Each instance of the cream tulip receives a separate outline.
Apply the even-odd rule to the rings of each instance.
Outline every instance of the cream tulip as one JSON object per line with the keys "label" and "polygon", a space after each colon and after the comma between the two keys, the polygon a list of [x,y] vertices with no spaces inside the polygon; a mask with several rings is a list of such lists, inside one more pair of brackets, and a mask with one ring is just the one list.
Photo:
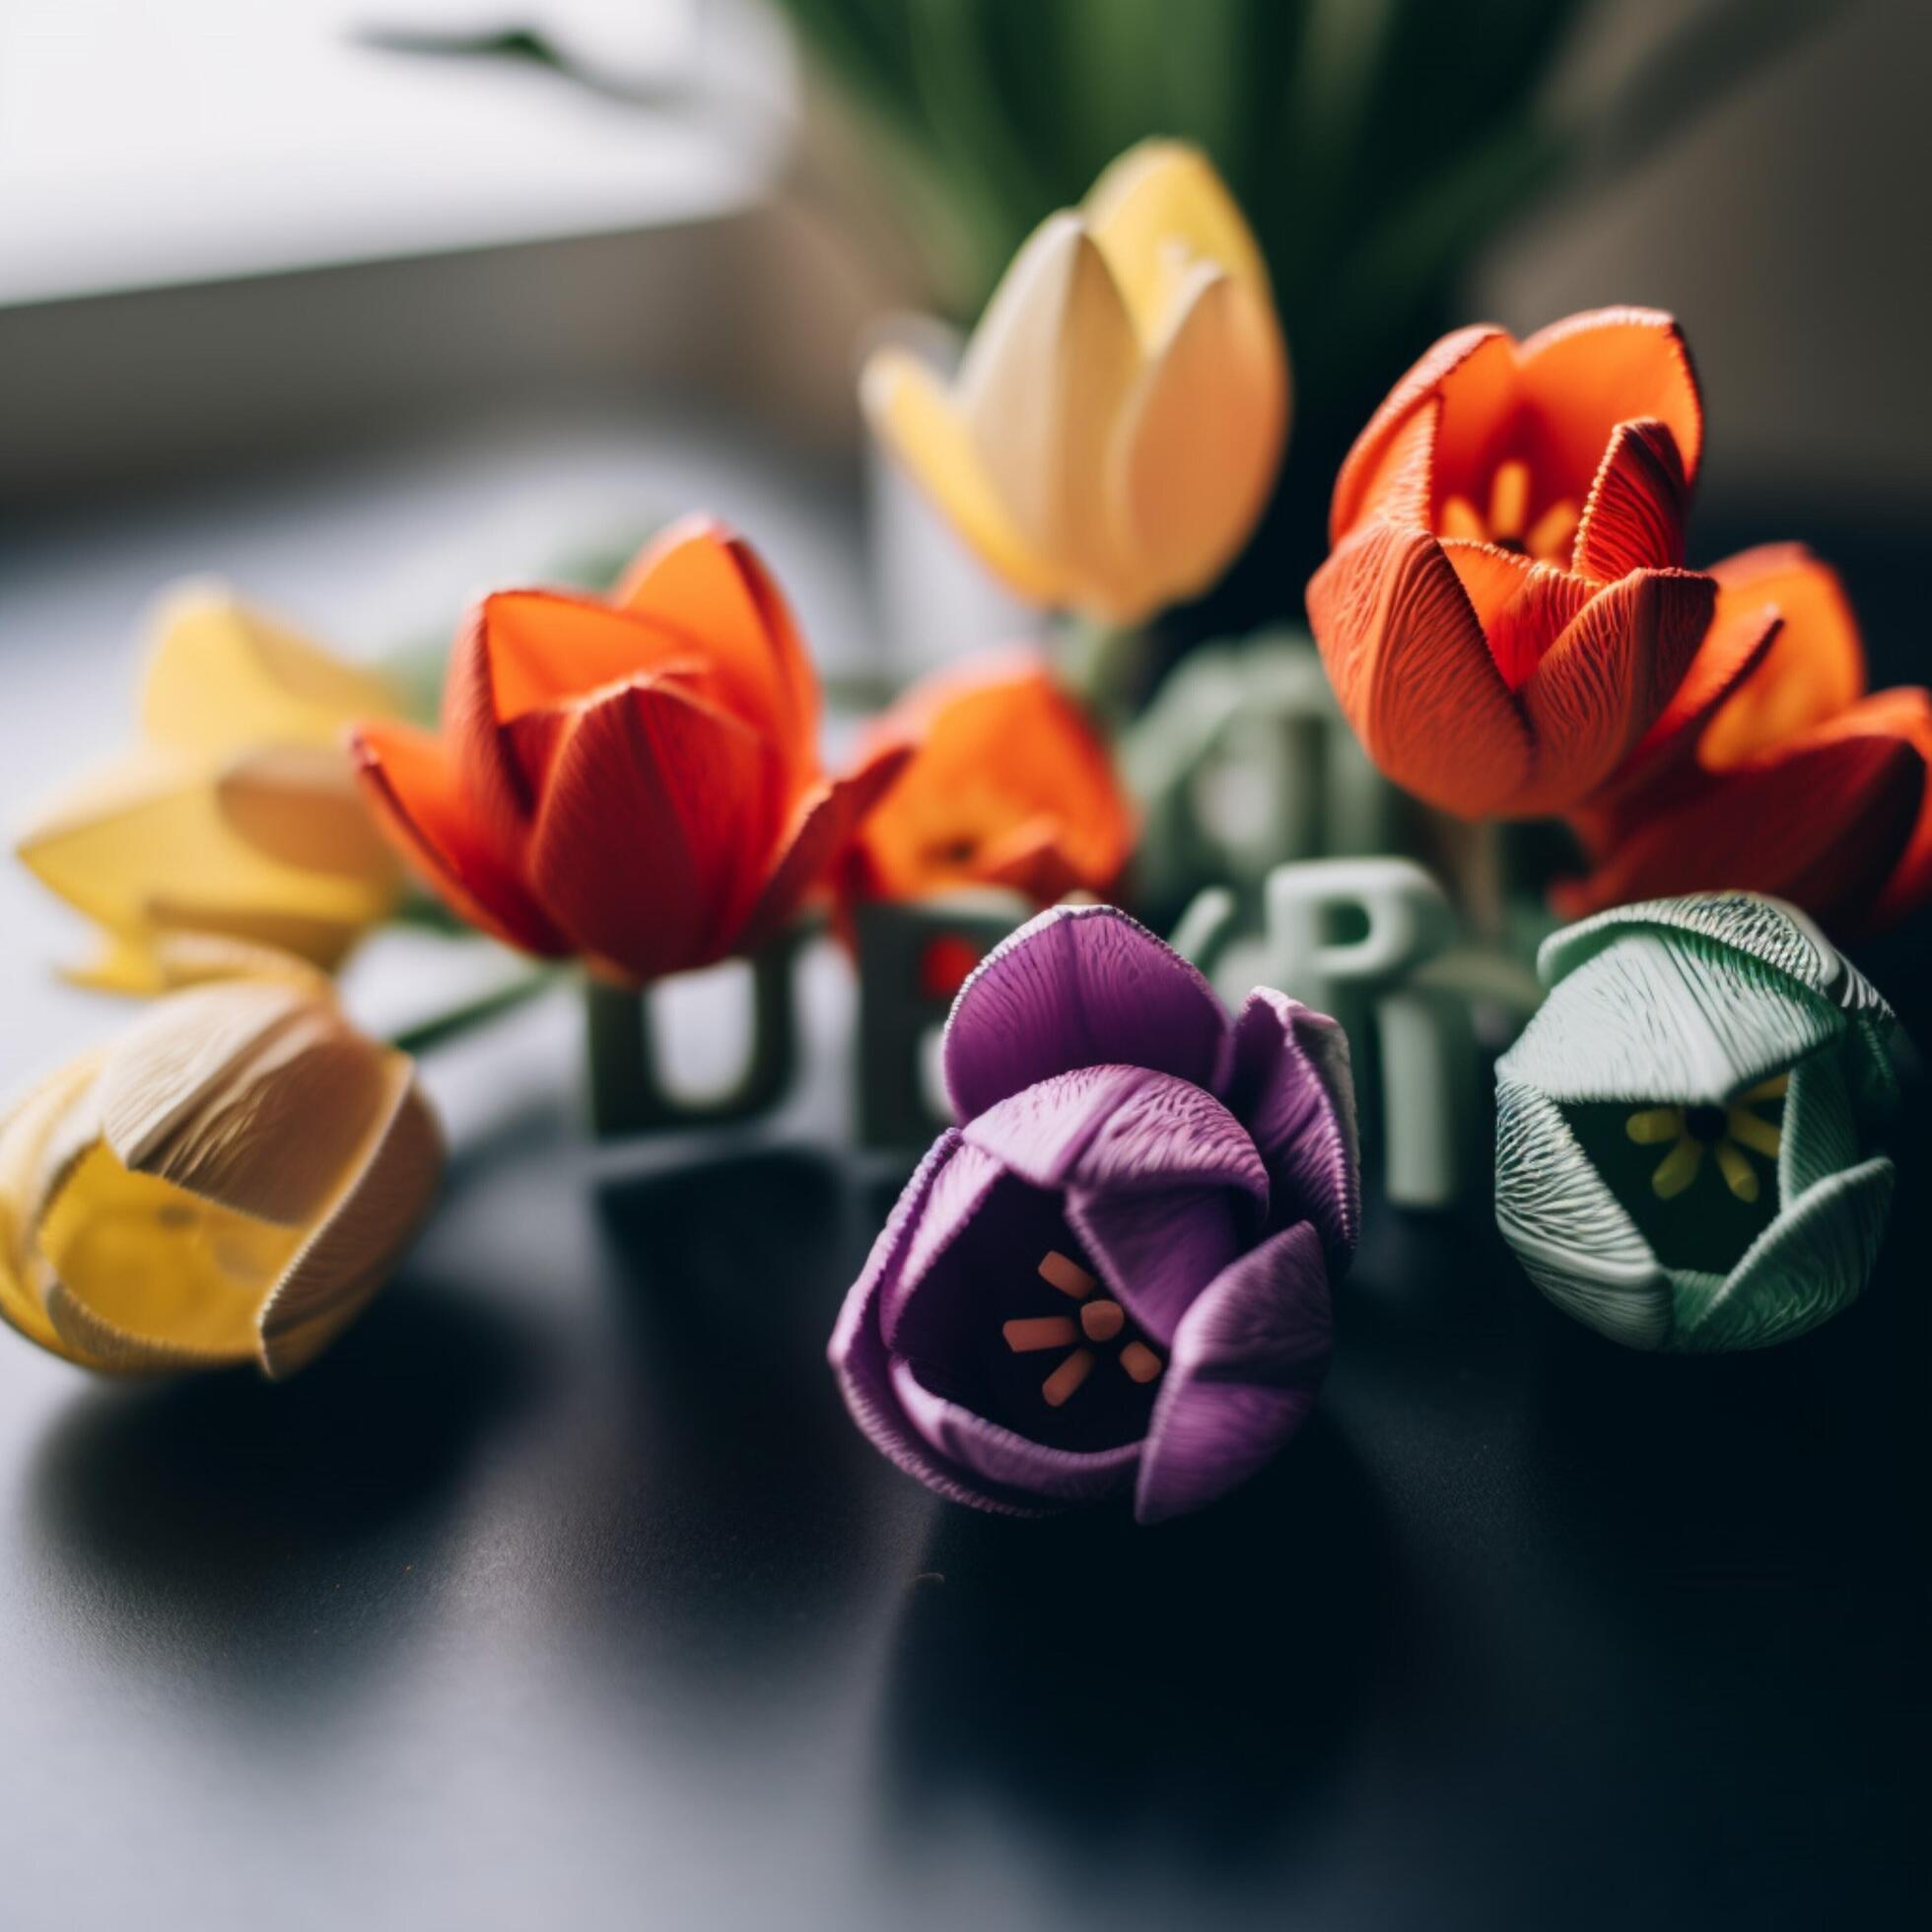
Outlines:
{"label": "cream tulip", "polygon": [[328,969],[336,966],[365,930],[387,917],[401,895],[402,875],[359,795],[343,737],[350,723],[394,712],[395,695],[383,680],[342,662],[242,603],[220,585],[180,586],[161,601],[139,702],[143,743],[90,776],[36,815],[18,843],[18,856],[39,879],[102,928],[107,943],[102,958],[72,977],[118,991],[152,993],[170,985],[166,942],[173,933],[217,934],[288,950]]}
{"label": "cream tulip", "polygon": [[1289,414],[1288,363],[1262,256],[1237,206],[1205,155],[1181,143],[1157,139],[1135,147],[1109,167],[1078,209],[1053,214],[1024,244],[996,291],[950,384],[904,350],[880,350],[862,372],[862,398],[874,430],[996,575],[1025,599],[1124,624],[1209,588],[1245,542],[1268,498],[1281,454]]}
{"label": "cream tulip", "polygon": [[0,1124],[0,1316],[34,1343],[85,1367],[107,1371],[198,1370],[253,1361],[272,1379],[288,1375],[320,1353],[381,1286],[430,1206],[442,1165],[442,1138],[407,1056],[363,1036],[340,1013],[326,978],[289,959],[275,976],[210,983],[158,1000],[116,1043],[83,1056],[29,1093]]}

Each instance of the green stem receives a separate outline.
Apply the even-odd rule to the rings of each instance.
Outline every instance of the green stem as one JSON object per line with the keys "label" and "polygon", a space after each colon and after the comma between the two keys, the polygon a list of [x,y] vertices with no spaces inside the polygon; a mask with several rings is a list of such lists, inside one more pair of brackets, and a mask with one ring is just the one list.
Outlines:
{"label": "green stem", "polygon": [[420,1055],[523,1004],[557,985],[569,968],[546,963],[529,967],[523,974],[466,1002],[395,1032],[389,1038],[390,1046],[413,1057]]}

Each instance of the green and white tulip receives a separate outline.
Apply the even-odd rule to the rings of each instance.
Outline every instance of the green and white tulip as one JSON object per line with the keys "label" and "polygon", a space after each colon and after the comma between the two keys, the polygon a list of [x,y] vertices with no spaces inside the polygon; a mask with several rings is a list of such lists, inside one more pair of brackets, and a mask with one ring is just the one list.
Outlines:
{"label": "green and white tulip", "polygon": [[1496,1213],[1500,1229],[1539,1287],[1562,1310],[1625,1346],[1687,1352],[1764,1347],[1812,1329],[1855,1300],[1869,1276],[1883,1236],[1895,1180],[1893,1161],[1872,1149],[1871,1129],[1894,1102],[1896,1022],[1886,1001],[1799,911],[1759,895],[1725,893],[1650,902],[1610,911],[1556,932],[1543,945],[1538,967],[1551,995],[1497,1068]]}

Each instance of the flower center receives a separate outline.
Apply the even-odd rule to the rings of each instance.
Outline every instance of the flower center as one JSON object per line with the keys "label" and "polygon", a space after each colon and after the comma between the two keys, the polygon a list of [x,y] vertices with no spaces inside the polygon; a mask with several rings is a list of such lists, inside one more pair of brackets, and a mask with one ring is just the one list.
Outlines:
{"label": "flower center", "polygon": [[1761,1184],[1746,1150],[1774,1161],[1781,1149],[1781,1129],[1753,1110],[1756,1104],[1783,1098],[1789,1084],[1788,1072],[1760,1083],[1727,1107],[1704,1104],[1642,1109],[1627,1117],[1627,1138],[1640,1144],[1672,1143],[1651,1177],[1651,1190],[1661,1199],[1670,1200],[1684,1193],[1695,1181],[1708,1149],[1728,1189],[1742,1203],[1756,1202]]}
{"label": "flower center", "polygon": [[1039,1276],[1078,1305],[1078,1317],[1060,1315],[1011,1319],[1001,1326],[1006,1346],[1015,1354],[1067,1350],[1041,1385],[1040,1393],[1050,1408],[1060,1409],[1076,1394],[1094,1370],[1100,1353],[1111,1350],[1120,1369],[1136,1384],[1148,1385],[1161,1375],[1165,1362],[1137,1336],[1131,1335],[1125,1311],[1116,1300],[1095,1293],[1101,1285],[1094,1276],[1057,1250],[1049,1250],[1038,1266]]}
{"label": "flower center", "polygon": [[1573,499],[1564,496],[1549,505],[1533,521],[1530,517],[1532,478],[1528,463],[1518,457],[1499,462],[1492,475],[1485,515],[1468,496],[1450,495],[1442,505],[1439,533],[1442,537],[1491,545],[1544,562],[1566,565],[1581,516]]}

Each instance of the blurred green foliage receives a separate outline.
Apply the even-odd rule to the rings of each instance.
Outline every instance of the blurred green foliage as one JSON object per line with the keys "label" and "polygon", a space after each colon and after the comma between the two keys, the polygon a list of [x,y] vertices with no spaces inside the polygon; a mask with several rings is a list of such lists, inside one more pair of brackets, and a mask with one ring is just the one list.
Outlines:
{"label": "blurred green foliage", "polygon": [[1688,0],[1664,12],[1665,32],[1618,86],[1551,89],[1552,69],[1589,5],[1580,0],[778,0],[881,149],[940,307],[962,323],[976,315],[1017,245],[1049,211],[1077,201],[1112,157],[1150,133],[1189,138],[1208,150],[1247,211],[1269,260],[1296,370],[1296,422],[1284,485],[1262,536],[1210,622],[1246,621],[1299,608],[1299,580],[1320,556],[1326,489],[1346,444],[1397,376],[1457,313],[1471,258],[1540,196],[1563,184],[1604,178],[1650,152],[1826,11],[1820,0]]}

